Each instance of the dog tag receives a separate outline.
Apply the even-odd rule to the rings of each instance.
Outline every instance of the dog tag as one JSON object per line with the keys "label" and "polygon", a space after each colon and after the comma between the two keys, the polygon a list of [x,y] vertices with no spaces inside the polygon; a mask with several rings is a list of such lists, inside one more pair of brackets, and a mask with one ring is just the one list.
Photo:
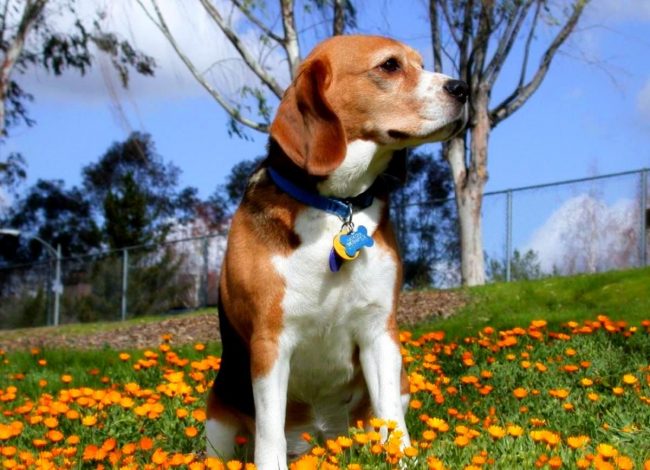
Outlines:
{"label": "dog tag", "polygon": [[344,260],[338,255],[334,249],[333,247],[330,252],[329,261],[330,272],[338,272],[340,269],[342,265]]}
{"label": "dog tag", "polygon": [[374,245],[374,240],[368,234],[365,226],[359,226],[356,230],[350,231],[342,230],[333,240],[334,249],[339,256],[345,260],[353,260],[357,258],[362,248],[366,247],[370,247]]}

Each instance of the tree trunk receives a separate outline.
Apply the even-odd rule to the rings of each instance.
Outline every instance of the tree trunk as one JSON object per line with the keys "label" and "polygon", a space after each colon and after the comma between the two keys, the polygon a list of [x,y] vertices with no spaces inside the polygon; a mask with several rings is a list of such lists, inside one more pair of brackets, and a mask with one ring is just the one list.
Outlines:
{"label": "tree trunk", "polygon": [[446,145],[445,156],[451,167],[455,189],[455,196],[458,218],[461,252],[461,270],[462,284],[468,286],[481,285],[485,283],[485,272],[482,242],[482,232],[481,209],[484,180],[476,177],[472,170],[468,171],[465,160],[466,149],[464,136],[462,135],[453,139]]}
{"label": "tree trunk", "polygon": [[[487,107],[489,99],[487,91],[479,86],[472,102],[473,110],[472,117],[468,130],[451,140],[445,148],[445,155],[452,169],[459,222],[459,228],[461,248],[461,270],[462,284],[468,286],[481,285],[485,283],[485,265],[482,238],[482,228],[481,211],[484,188],[487,180],[487,151],[489,134],[491,129]],[[469,167],[467,163],[465,137],[468,131],[470,135],[470,150]]]}

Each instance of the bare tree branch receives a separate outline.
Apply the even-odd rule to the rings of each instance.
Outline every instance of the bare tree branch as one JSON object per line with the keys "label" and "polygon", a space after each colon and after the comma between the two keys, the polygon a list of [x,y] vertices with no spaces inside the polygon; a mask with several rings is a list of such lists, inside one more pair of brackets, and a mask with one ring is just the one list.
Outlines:
{"label": "bare tree branch", "polygon": [[242,4],[242,2],[238,0],[230,0],[246,17],[250,21],[261,30],[263,34],[277,42],[284,45],[284,38],[280,37],[269,28],[258,18],[252,13],[251,9]]}
{"label": "bare tree branch", "polygon": [[333,27],[332,31],[334,36],[343,34],[345,27],[345,4],[346,0],[334,0],[334,10]]}
{"label": "bare tree branch", "polygon": [[449,11],[447,7],[447,0],[431,0],[438,3],[441,7],[450,35],[459,48],[461,43],[461,38],[456,35],[456,29],[454,24],[451,18]]}
{"label": "bare tree branch", "polygon": [[459,68],[461,77],[465,79],[466,81],[471,82],[471,76],[468,68],[469,54],[469,46],[470,46],[473,34],[473,12],[474,0],[467,0],[465,5],[464,14],[464,20],[462,30],[462,35],[459,47],[459,52],[460,56],[459,61]]}
{"label": "bare tree branch", "polygon": [[289,62],[290,72],[290,77],[295,78],[297,71],[300,61],[300,48],[298,36],[296,29],[294,11],[294,0],[280,0],[281,6],[281,12],[285,37],[285,49],[287,53],[287,57]]}
{"label": "bare tree branch", "polygon": [[[239,53],[246,64],[255,74],[269,89],[276,97],[281,98],[283,94],[284,90],[271,75],[266,72],[261,66],[252,56],[237,34],[223,18],[219,12],[210,0],[199,0],[206,10]],[[156,0],[151,1],[155,3]]]}
{"label": "bare tree branch", "polygon": [[489,39],[494,29],[492,25],[494,4],[491,2],[482,1],[477,32],[472,44],[472,52],[468,61],[468,70],[472,75],[471,85],[472,87],[471,93],[476,93],[476,89],[482,80],[484,63],[486,58],[489,45]]}
{"label": "bare tree branch", "polygon": [[157,26],[197,81],[201,84],[227,113],[237,122],[260,132],[268,133],[268,123],[256,122],[241,115],[238,109],[230,104],[220,92],[209,84],[197,69],[193,63],[183,52],[175,40],[165,21],[159,8],[156,0],[150,0],[156,13],[157,21],[143,4],[143,0],[136,0],[150,20]]}
{"label": "bare tree branch", "polygon": [[543,2],[538,0],[537,3],[531,27],[525,44],[524,54],[518,87],[522,87],[524,83],[527,69],[528,65],[528,60],[530,51],[530,47],[534,38],[534,34]]}
{"label": "bare tree branch", "polygon": [[431,31],[434,66],[434,71],[438,73],[442,73],[442,48],[438,12],[436,4],[436,0],[429,0],[429,11]]}
{"label": "bare tree branch", "polygon": [[[527,0],[525,4],[520,4],[515,12],[508,18],[508,22],[505,30],[499,41],[497,48],[490,62],[487,67],[484,76],[486,81],[489,85],[493,85],[517,37],[530,8],[532,4],[533,0]],[[541,4],[541,0],[537,1]]]}
{"label": "bare tree branch", "polygon": [[536,72],[532,78],[526,85],[517,87],[510,96],[505,99],[490,112],[491,125],[494,127],[519,109],[539,87],[549,69],[551,62],[559,48],[572,32],[586,5],[587,0],[579,0],[574,6],[573,11],[565,24],[553,40],[543,55],[539,66]]}

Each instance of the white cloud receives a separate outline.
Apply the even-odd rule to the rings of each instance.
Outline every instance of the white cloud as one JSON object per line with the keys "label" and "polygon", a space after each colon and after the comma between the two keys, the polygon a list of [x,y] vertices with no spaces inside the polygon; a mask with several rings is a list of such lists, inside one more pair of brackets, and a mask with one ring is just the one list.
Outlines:
{"label": "white cloud", "polygon": [[620,200],[610,206],[586,193],[568,200],[550,216],[544,224],[533,234],[523,251],[531,250],[537,251],[543,272],[551,272],[556,269],[565,274],[571,274],[579,272],[592,272],[633,266],[636,261],[638,252],[638,231],[639,221],[638,206],[635,201],[628,199]]}
{"label": "white cloud", "polygon": [[[80,16],[89,19],[95,18],[98,10],[107,12],[103,22],[107,29],[130,41],[136,48],[154,57],[158,66],[155,70],[155,77],[144,77],[132,72],[127,98],[176,98],[192,96],[208,96],[206,91],[196,82],[163,35],[134,0],[99,0],[94,2],[80,2]],[[164,0],[158,2],[166,22],[173,33],[181,49],[207,77],[212,86],[229,96],[234,96],[243,84],[255,85],[259,82],[239,58],[238,54],[198,2],[171,2]],[[24,77],[23,86],[39,99],[46,98],[82,102],[104,102],[111,93],[125,97],[119,81],[107,58],[97,54],[97,63],[84,78],[76,72],[67,72],[61,77],[54,77],[41,69],[32,70]],[[241,35],[246,45],[256,57],[266,57],[264,63],[284,86],[288,83],[288,72],[285,64],[281,62],[278,52],[268,51],[266,46],[260,42],[254,30],[244,30],[241,15],[231,14],[229,19]],[[72,28],[72,17],[68,15],[56,19],[61,28]],[[148,0],[143,0],[144,5],[148,5]]]}
{"label": "white cloud", "polygon": [[650,77],[637,95],[636,104],[637,110],[645,124],[650,124]]}

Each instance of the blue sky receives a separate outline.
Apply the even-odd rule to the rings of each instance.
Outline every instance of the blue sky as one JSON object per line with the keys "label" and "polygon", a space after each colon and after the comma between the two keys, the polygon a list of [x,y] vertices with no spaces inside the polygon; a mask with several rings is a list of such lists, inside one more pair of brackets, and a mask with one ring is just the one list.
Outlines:
{"label": "blue sky", "polygon": [[[557,57],[540,89],[523,108],[496,128],[490,138],[488,191],[608,173],[650,167],[650,0],[592,0],[577,30]],[[20,151],[28,161],[28,186],[40,178],[64,180],[67,185],[79,184],[81,168],[99,158],[113,142],[125,139],[131,130],[148,131],[153,137],[159,154],[182,169],[181,183],[199,188],[201,196],[209,195],[237,161],[263,155],[267,137],[250,131],[250,141],[229,137],[226,128],[227,116],[206,92],[194,83],[160,34],[148,22],[131,0],[113,0],[109,8],[115,27],[140,47],[156,57],[160,65],[155,78],[134,77],[130,91],[113,90],[119,98],[111,98],[111,88],[115,81],[107,65],[101,63],[84,79],[74,75],[55,78],[42,71],[32,71],[22,78],[24,87],[34,95],[35,101],[29,105],[30,116],[38,122],[35,127],[14,129],[1,152]],[[400,2],[361,0],[359,32],[394,36],[420,50],[430,67],[431,51],[425,1]],[[199,62],[213,63],[226,46],[200,9],[198,2],[181,2],[170,18],[182,42]],[[520,54],[514,51],[514,62],[503,70],[493,97],[493,105],[508,92],[518,77]],[[540,39],[546,38],[548,33],[541,28]],[[314,37],[325,34],[317,28]],[[229,80],[238,81],[235,73]]]}

